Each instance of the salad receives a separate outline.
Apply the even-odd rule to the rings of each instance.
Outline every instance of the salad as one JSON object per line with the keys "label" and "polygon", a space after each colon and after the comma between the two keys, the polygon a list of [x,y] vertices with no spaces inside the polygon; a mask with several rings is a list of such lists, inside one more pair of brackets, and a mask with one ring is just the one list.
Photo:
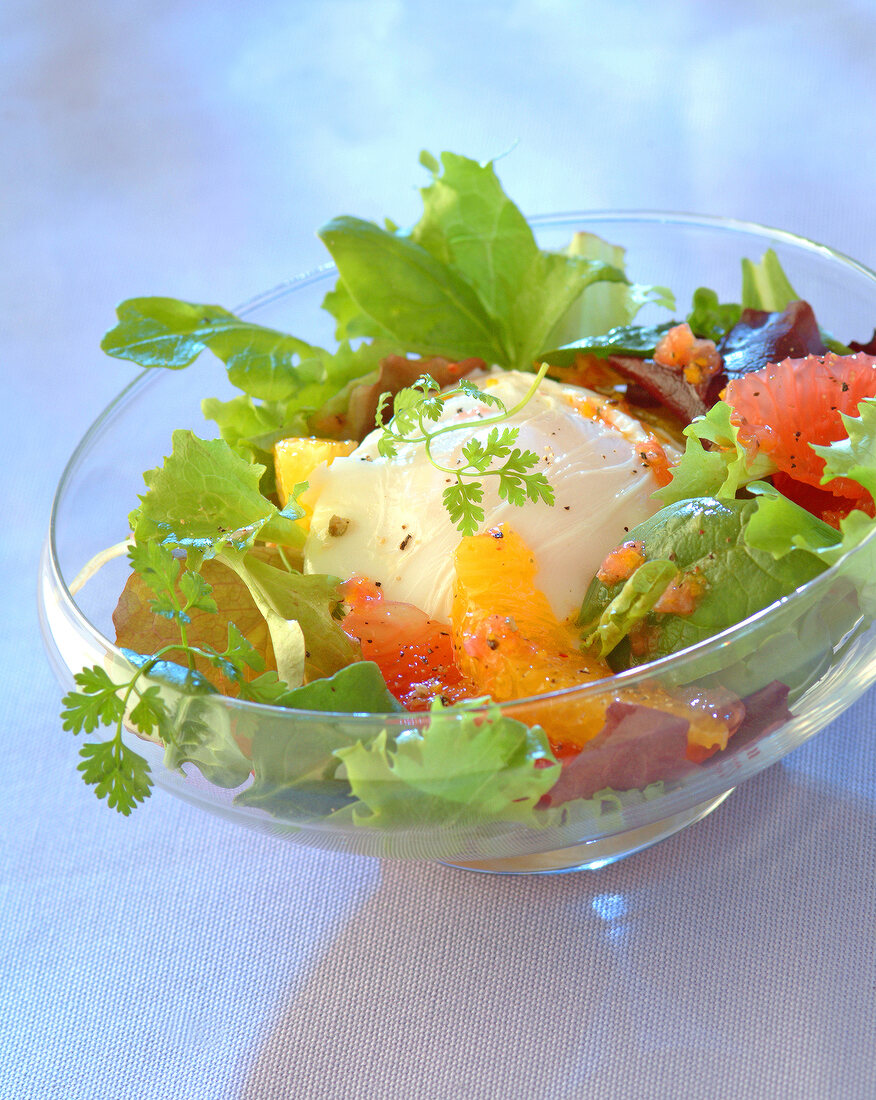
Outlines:
{"label": "salad", "polygon": [[[846,344],[820,327],[813,307],[794,291],[773,252],[743,262],[738,301],[725,302],[704,286],[682,305],[667,287],[631,282],[620,246],[580,232],[561,253],[540,249],[525,218],[502,190],[493,166],[448,153],[420,158],[429,175],[420,221],[410,230],[341,216],[319,230],[338,272],[322,306],[334,320],[337,346],[330,349],[255,324],[222,308],[153,297],[126,300],[101,347],[147,368],[184,369],[207,349],[223,364],[237,397],[202,401],[218,438],[177,430],[163,464],[144,473],[145,490],[102,561],[124,552],[132,569],[113,616],[121,658],[81,670],[64,701],[63,725],[75,734],[106,733],[80,747],[82,778],[124,815],[151,793],[150,765],[123,736],[126,729],[163,747],[166,767],[194,766],[210,783],[235,791],[234,801],[282,818],[373,826],[517,822],[537,828],[570,811],[643,798],[787,721],[794,698],[824,670],[777,656],[774,680],[751,676],[744,648],[705,677],[624,676],[696,645],[791,595],[841,559],[873,531],[876,484],[876,341]],[[293,722],[244,735],[210,708],[220,694],[277,712],[327,717],[303,732]],[[838,639],[872,616],[871,562],[862,562],[829,621],[809,626]],[[386,727],[365,738],[352,718],[386,715]]]}

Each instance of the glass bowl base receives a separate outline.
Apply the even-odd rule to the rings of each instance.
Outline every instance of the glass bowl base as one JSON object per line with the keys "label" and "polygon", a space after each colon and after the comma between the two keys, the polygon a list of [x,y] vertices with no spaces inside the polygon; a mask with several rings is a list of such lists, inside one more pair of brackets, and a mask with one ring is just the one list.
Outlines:
{"label": "glass bowl base", "polygon": [[648,825],[635,828],[605,838],[546,852],[481,861],[441,861],[447,866],[468,870],[505,875],[554,874],[585,870],[596,870],[650,847],[683,829],[701,820],[718,807],[732,792],[732,788],[713,799],[700,803],[689,809]]}

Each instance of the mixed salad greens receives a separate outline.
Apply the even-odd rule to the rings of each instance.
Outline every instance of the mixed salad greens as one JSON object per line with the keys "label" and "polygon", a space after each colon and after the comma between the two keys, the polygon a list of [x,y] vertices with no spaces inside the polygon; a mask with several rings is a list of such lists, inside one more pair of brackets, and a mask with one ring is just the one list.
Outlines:
{"label": "mixed salad greens", "polygon": [[[579,233],[564,253],[541,250],[528,223],[500,186],[493,166],[446,153],[420,159],[432,178],[422,191],[423,215],[411,230],[340,216],[319,231],[339,274],[323,305],[335,320],[336,348],[327,349],[253,323],[222,308],[153,297],[125,301],[101,346],[111,355],[151,368],[185,369],[206,349],[221,360],[239,396],[202,402],[221,435],[207,441],[178,429],[163,465],[144,474],[146,488],[128,522],[131,574],[113,618],[125,661],[84,669],[64,701],[63,727],[77,734],[108,728],[108,738],[81,747],[83,779],[123,815],[150,794],[149,765],[122,739],[125,726],[164,746],[167,767],[192,764],[212,783],[239,791],[235,801],[284,818],[350,822],[378,827],[513,820],[536,826],[571,799],[605,805],[634,789],[643,798],[742,736],[756,736],[784,721],[790,684],[711,683],[709,690],[623,694],[606,684],[601,716],[577,741],[503,713],[501,702],[459,673],[452,648],[438,660],[434,636],[424,650],[410,639],[349,628],[363,606],[446,637],[449,629],[341,578],[304,570],[308,480],[281,485],[274,450],[285,439],[358,442],[375,430],[380,456],[392,460],[400,446],[419,446],[447,479],[443,502],[463,541],[483,531],[485,481],[514,508],[555,506],[551,480],[534,452],[521,447],[515,417],[548,376],[622,408],[642,424],[653,445],[641,457],[658,474],[653,514],[607,554],[571,624],[578,651],[608,675],[679,652],[794,592],[871,534],[876,483],[876,346],[842,344],[821,329],[772,254],[744,262],[739,302],[725,302],[703,287],[680,318],[670,290],[629,281],[622,247]],[[747,377],[774,386],[773,365],[789,359],[808,380],[818,362],[839,390],[860,396],[842,415],[840,435],[795,437],[823,461],[822,482],[854,487],[838,495],[795,480],[764,425],[740,418],[732,397],[754,401]],[[489,433],[464,441],[457,465],[443,468],[431,448],[440,434],[463,431],[441,419],[455,396],[482,404]],[[268,707],[313,712],[299,723],[268,723],[245,738],[213,703],[218,692]],[[858,566],[856,597],[835,624],[838,634],[872,609],[872,561]],[[533,384],[512,409],[485,382],[498,369],[530,374]],[[428,715],[363,738],[355,714],[391,715],[428,707]],[[644,305],[665,310],[673,319],[640,326],[634,321]],[[407,648],[428,665],[426,672],[398,671]],[[704,714],[720,732],[691,741],[691,730]],[[574,708],[557,698],[565,723],[576,721]]]}

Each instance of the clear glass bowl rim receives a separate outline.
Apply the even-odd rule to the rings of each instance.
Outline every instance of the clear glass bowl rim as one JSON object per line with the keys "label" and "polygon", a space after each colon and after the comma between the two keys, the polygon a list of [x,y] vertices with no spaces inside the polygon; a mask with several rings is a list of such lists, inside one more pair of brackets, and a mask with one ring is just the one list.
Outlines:
{"label": "clear glass bowl rim", "polygon": [[[876,536],[876,530],[838,562],[789,596],[784,597],[718,634],[680,652],[592,683],[501,703],[502,712],[513,718],[515,710],[531,711],[558,702],[578,701],[600,696],[607,691],[636,684],[690,664],[750,632],[774,611],[792,601],[807,599],[832,583],[840,566],[865,551]],[[754,222],[717,216],[675,212],[612,209],[537,215],[526,219],[534,229],[558,229],[590,223],[640,223],[705,229],[748,234],[816,254],[845,266],[872,282],[876,295],[876,272],[838,250],[793,233]],[[144,368],[125,386],[90,425],[69,459],[60,478],[52,503],[48,543],[51,565],[68,612],[93,643],[123,661],[125,654],[84,615],[71,592],[60,566],[56,537],[59,509],[68,483],[93,445],[98,442],[102,428],[129,399],[157,383],[166,373],[154,368]],[[378,713],[374,712],[332,712],[285,708],[269,708],[294,718],[328,720],[336,716],[348,723],[372,724],[377,721],[390,729],[407,729],[428,724],[429,712]],[[336,271],[334,264],[328,262],[274,286],[235,308],[234,312],[247,316],[290,294],[328,278]],[[265,711],[265,705],[219,695],[213,701],[230,709]]]}

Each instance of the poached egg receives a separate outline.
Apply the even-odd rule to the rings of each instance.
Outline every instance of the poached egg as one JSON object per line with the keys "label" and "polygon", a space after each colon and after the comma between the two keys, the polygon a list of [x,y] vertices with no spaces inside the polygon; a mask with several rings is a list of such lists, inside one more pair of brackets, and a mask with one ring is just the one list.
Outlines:
{"label": "poached egg", "polygon": [[[653,514],[661,505],[650,496],[658,486],[654,473],[642,454],[643,444],[654,439],[654,431],[618,409],[610,400],[591,391],[545,378],[524,407],[498,425],[520,430],[514,446],[539,455],[533,470],[543,472],[554,491],[555,504],[528,501],[520,507],[498,498],[498,478],[482,475],[484,519],[478,533],[504,523],[513,528],[530,549],[537,563],[536,581],[560,621],[576,614],[588,584],[609,551],[624,540],[627,531]],[[442,493],[454,479],[431,464],[422,444],[399,444],[397,456],[385,459],[378,453],[379,428],[351,453],[315,470],[310,479],[313,509],[305,551],[305,572],[330,574],[345,579],[356,573],[379,585],[387,598],[413,604],[437,620],[449,620],[454,576],[454,552],[462,537],[444,507]],[[478,426],[498,411],[473,397],[449,396],[438,425],[459,424],[459,430],[443,434],[431,445],[436,461],[449,468],[465,464],[462,447],[474,437],[485,441],[491,425]],[[532,384],[533,375],[518,371],[492,371],[470,377],[482,390],[498,396],[509,410],[522,400]],[[660,439],[670,461],[677,455],[670,442]]]}

